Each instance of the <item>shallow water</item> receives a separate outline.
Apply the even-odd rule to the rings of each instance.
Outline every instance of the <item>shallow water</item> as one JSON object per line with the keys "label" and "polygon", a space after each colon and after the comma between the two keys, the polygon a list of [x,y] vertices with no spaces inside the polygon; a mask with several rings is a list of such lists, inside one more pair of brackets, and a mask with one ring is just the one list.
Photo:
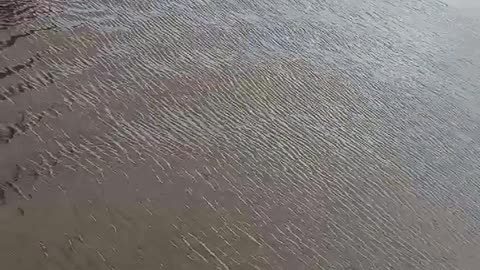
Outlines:
{"label": "shallow water", "polygon": [[0,0],[0,269],[349,269],[477,269],[480,261],[479,178],[480,139],[479,88],[480,41],[478,17],[461,1],[407,1],[260,0],[122,1],[114,0]]}

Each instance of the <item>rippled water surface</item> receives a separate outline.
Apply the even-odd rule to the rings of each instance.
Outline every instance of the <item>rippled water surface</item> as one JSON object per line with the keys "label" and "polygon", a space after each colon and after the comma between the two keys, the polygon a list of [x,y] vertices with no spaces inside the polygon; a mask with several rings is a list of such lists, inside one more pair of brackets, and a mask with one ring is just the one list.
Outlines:
{"label": "rippled water surface", "polygon": [[154,269],[290,270],[315,269],[355,270],[370,269],[477,269],[480,262],[480,52],[479,17],[463,1],[403,0],[371,0],[365,1],[325,0],[0,0],[0,269],[89,269],[147,270]]}

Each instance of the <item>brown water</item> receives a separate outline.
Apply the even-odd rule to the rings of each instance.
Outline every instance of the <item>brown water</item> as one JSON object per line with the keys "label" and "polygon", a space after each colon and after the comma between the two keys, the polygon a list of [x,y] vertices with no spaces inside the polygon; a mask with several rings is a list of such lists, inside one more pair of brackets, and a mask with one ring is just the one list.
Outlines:
{"label": "brown water", "polygon": [[467,1],[387,0],[368,1],[326,0],[136,0],[0,0],[0,269],[126,269],[221,269],[225,270],[274,269],[349,269],[477,269],[480,262],[480,110],[480,53],[479,18]]}

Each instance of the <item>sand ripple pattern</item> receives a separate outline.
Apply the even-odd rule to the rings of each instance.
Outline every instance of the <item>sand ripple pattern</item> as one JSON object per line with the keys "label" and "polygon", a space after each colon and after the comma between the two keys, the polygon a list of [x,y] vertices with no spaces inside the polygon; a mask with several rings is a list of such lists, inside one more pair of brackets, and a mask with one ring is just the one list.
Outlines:
{"label": "sand ripple pattern", "polygon": [[480,148],[479,81],[478,22],[437,1],[370,1],[244,0],[144,0],[0,1],[0,268],[11,269],[296,269],[478,269],[480,246],[480,219],[479,203]]}

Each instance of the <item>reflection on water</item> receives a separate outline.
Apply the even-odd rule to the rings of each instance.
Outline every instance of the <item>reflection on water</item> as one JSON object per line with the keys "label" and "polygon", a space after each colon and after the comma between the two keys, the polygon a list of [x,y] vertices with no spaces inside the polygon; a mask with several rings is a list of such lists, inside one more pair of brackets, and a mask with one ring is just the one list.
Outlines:
{"label": "reflection on water", "polygon": [[0,264],[5,269],[402,269],[477,269],[479,247],[478,194],[479,157],[478,68],[480,57],[472,50],[480,41],[472,23],[456,10],[435,1],[292,1],[288,0],[242,1],[150,1],[77,0],[71,1],[5,1],[0,1]]}

